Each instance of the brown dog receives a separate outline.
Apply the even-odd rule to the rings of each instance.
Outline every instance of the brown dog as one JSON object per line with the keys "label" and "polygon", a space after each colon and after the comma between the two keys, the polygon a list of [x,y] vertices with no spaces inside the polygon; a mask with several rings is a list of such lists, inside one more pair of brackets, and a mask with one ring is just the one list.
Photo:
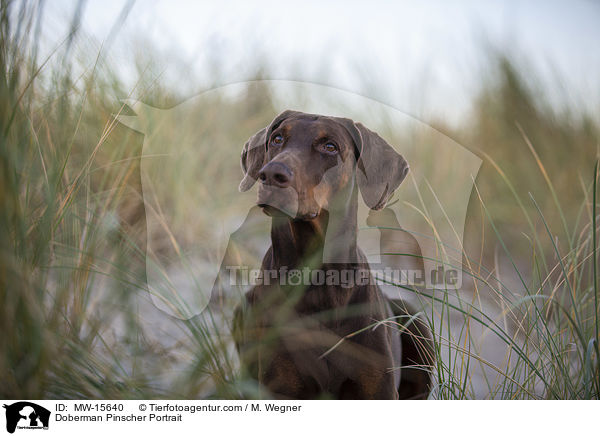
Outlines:
{"label": "brown dog", "polygon": [[[271,394],[281,398],[308,399],[312,398],[373,399],[427,398],[430,387],[428,368],[432,363],[432,347],[429,332],[422,320],[411,315],[400,301],[388,301],[372,278],[366,257],[357,246],[357,210],[359,189],[365,202],[373,210],[381,210],[409,171],[406,161],[375,133],[348,119],[285,111],[246,142],[242,155],[242,165],[245,175],[239,190],[246,191],[259,179],[258,204],[272,219],[271,246],[263,259],[261,281],[248,292],[243,305],[235,311],[234,336],[244,367]],[[401,372],[401,367],[408,365],[416,369]]]}

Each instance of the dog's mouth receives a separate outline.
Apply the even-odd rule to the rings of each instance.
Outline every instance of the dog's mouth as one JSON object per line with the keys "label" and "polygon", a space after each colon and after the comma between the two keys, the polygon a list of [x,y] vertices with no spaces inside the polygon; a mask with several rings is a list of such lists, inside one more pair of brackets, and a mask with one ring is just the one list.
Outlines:
{"label": "dog's mouth", "polygon": [[289,214],[286,213],[282,210],[271,205],[263,203],[259,203],[258,206],[262,208],[263,212],[267,215],[273,217],[289,217]]}
{"label": "dog's mouth", "polygon": [[280,188],[276,188],[269,186],[261,186],[258,191],[257,205],[262,208],[264,213],[271,217],[286,217],[293,220],[308,221],[316,219],[320,213],[320,209],[316,204],[312,205],[308,202],[303,201],[297,191],[290,187],[284,189]]}
{"label": "dog's mouth", "polygon": [[318,211],[314,212],[310,212],[299,214],[295,216],[281,209],[275,207],[269,204],[263,203],[259,203],[258,206],[262,208],[263,212],[267,215],[271,217],[285,217],[300,221],[308,221],[316,219],[319,215]]}

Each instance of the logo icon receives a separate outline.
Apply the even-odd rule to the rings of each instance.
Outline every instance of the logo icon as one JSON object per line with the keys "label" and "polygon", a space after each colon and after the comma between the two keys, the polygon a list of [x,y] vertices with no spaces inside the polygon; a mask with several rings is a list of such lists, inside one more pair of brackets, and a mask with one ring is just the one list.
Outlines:
{"label": "logo icon", "polygon": [[[419,272],[415,277],[427,289],[459,290],[462,286],[463,238],[469,201],[482,160],[470,151],[436,129],[409,115],[373,100],[341,90],[308,83],[264,80],[231,84],[205,92],[167,109],[156,108],[135,100],[123,100],[134,115],[117,114],[116,119],[123,125],[144,134],[140,165],[141,186],[146,222],[146,273],[149,296],[156,307],[180,319],[189,319],[201,313],[214,295],[223,291],[240,296],[249,289],[232,289],[227,272],[229,267],[243,271],[259,271],[263,257],[270,245],[271,220],[257,208],[258,174],[244,174],[253,150],[260,151],[265,142],[256,141],[240,163],[240,153],[244,141],[256,134],[261,134],[277,114],[289,109],[314,114],[323,114],[357,121],[384,135],[390,147],[409,162],[411,169],[401,189],[397,189],[378,218],[373,216],[371,205],[359,200],[357,207],[358,244],[375,270],[388,265],[395,271],[406,273]],[[328,232],[324,255],[329,263],[343,263],[329,257],[345,239],[341,222],[338,232]],[[269,110],[258,116],[254,96],[279,96]],[[299,195],[293,187],[284,187],[287,199],[284,209],[297,214]],[[400,256],[386,254],[399,252],[397,246],[387,249],[399,234],[408,235]],[[397,299],[401,288],[380,281],[383,292]],[[321,181],[336,180],[340,164],[331,167]],[[366,177],[387,178],[382,172],[364,166]],[[413,268],[416,259],[421,259],[424,267]],[[318,192],[326,192],[324,183],[317,186]],[[401,279],[391,278],[389,282],[398,283]],[[410,299],[414,294],[402,291]]]}
{"label": "logo icon", "polygon": [[6,428],[9,433],[14,433],[16,428],[23,429],[48,429],[50,416],[51,412],[45,408],[34,403],[22,401],[14,403],[11,405],[2,405],[6,410]]}

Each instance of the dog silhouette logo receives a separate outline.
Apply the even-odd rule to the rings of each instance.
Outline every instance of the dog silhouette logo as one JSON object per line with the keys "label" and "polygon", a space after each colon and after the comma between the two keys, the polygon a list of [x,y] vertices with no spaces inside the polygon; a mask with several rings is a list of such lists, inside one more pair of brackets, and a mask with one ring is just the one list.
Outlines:
{"label": "dog silhouette logo", "polygon": [[17,402],[10,405],[2,405],[6,410],[6,428],[9,433],[14,433],[17,428],[22,429],[48,429],[51,412],[45,408],[34,403],[22,401],[23,402]]}
{"label": "dog silhouette logo", "polygon": [[[279,186],[257,183],[266,142],[264,136],[272,121],[295,111],[348,120],[342,127],[363,146],[367,135],[366,125],[390,146],[384,159],[376,159],[378,147],[364,148],[374,152],[355,162],[357,183],[363,186],[357,206],[357,242],[370,264],[380,269],[389,266],[397,274],[387,278],[390,283],[404,282],[400,273],[417,273],[414,281],[423,281],[425,289],[462,289],[463,236],[470,198],[482,159],[435,128],[409,115],[373,100],[338,89],[303,82],[263,80],[230,84],[204,92],[168,108],[157,108],[137,100],[122,100],[127,109],[114,115],[119,123],[144,135],[139,168],[146,229],[145,254],[147,288],[150,299],[157,308],[180,319],[189,319],[202,313],[211,301],[220,301],[220,295],[242,295],[248,288],[243,279],[232,282],[232,275],[258,272],[265,254],[271,245],[271,220],[257,205],[258,191],[261,185],[273,194],[268,205],[296,216],[303,200],[295,186]],[[346,241],[343,220],[339,220],[338,231],[327,230],[324,256],[327,263],[345,263],[338,253]],[[317,202],[323,200],[328,185],[348,173],[341,169],[357,155],[345,161],[340,160],[323,174],[310,197]],[[384,182],[393,176],[393,157],[400,154],[411,165],[401,189]],[[265,111],[256,109],[255,102],[271,95],[277,96]],[[400,287],[383,283],[390,295],[399,296]],[[249,137],[257,140],[250,140],[240,160],[240,150]],[[398,235],[406,235],[400,246],[397,240]]]}

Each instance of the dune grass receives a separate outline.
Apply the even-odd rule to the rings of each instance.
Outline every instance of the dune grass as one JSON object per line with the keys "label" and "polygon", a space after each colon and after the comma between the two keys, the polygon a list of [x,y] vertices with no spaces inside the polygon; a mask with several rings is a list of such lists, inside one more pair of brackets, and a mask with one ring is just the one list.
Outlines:
{"label": "dune grass", "polygon": [[[153,339],[142,318],[149,306],[145,273],[146,225],[141,194],[140,165],[143,136],[117,123],[114,114],[129,114],[130,109],[119,101],[134,94],[160,107],[177,100],[175,94],[140,82],[135,90],[126,89],[99,56],[91,66],[78,64],[73,56],[79,17],[74,18],[72,33],[49,59],[36,59],[39,5],[0,4],[0,317],[0,397],[7,398],[240,398],[253,393],[254,383],[241,377],[227,324],[231,301],[184,322],[163,317],[180,335],[168,346]],[[485,161],[471,198],[462,262],[467,292],[439,291],[428,297],[425,313],[436,341],[435,385],[431,398],[598,399],[600,395],[599,305],[597,243],[598,124],[592,114],[561,113],[543,102],[519,75],[519,67],[504,55],[492,59],[497,74],[481,85],[481,92],[473,104],[472,115],[461,127],[452,128],[432,119],[431,124],[472,150]],[[270,113],[272,95],[251,94],[253,114],[240,113],[233,102],[217,102],[240,119]],[[492,339],[505,348],[502,361],[489,361],[482,350]],[[246,138],[239,131],[226,138],[215,138],[236,155]],[[208,108],[201,108],[205,123],[214,123]],[[209,223],[198,222],[198,228],[210,233]],[[419,292],[405,285],[404,293]],[[163,382],[166,369],[174,374]]]}

